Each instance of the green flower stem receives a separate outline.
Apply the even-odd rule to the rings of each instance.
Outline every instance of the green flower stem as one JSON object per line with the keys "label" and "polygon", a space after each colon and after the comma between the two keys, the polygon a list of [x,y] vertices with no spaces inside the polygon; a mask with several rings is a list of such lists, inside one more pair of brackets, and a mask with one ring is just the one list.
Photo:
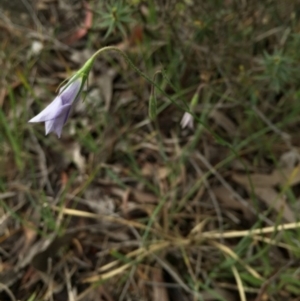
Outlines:
{"label": "green flower stem", "polygon": [[[144,73],[137,68],[134,64],[124,52],[118,48],[113,46],[107,46],[102,48],[95,52],[91,58],[88,60],[93,63],[95,59],[100,55],[105,52],[110,51],[114,51],[118,53],[123,57],[130,67],[134,70],[141,76],[154,86],[156,88],[174,104],[181,110],[189,112],[194,118],[199,123],[214,136],[217,141],[217,142],[230,148],[237,157],[237,155],[235,151],[229,143],[223,139],[217,134],[213,132],[210,128],[195,115],[187,105],[186,108],[181,107],[177,102],[176,102],[153,80]],[[90,63],[89,66],[91,66]],[[193,101],[196,102],[196,100]]]}
{"label": "green flower stem", "polygon": [[[144,78],[149,82],[154,85],[157,86],[154,81],[151,80],[146,74],[139,70],[129,58],[123,51],[116,47],[112,46],[108,46],[100,49],[96,52],[95,52],[91,58],[92,59],[94,60],[95,59],[101,54],[104,52],[110,51],[114,51],[119,53],[125,60],[131,68],[133,68],[138,74]],[[161,92],[163,92],[162,90]]]}
{"label": "green flower stem", "polygon": [[107,46],[100,49],[94,53],[90,60],[92,60],[94,61],[98,56],[104,52],[110,51],[114,51],[120,54],[125,60],[131,68],[150,83],[156,88],[174,104],[180,109],[185,111],[187,109],[182,107],[171,98],[157,83],[144,73],[137,68],[134,64],[124,52],[118,48],[113,46]]}

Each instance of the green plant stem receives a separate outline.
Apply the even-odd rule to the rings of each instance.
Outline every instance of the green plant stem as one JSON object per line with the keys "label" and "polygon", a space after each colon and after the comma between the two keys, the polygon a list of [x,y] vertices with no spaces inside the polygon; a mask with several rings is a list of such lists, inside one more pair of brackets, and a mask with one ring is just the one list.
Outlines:
{"label": "green plant stem", "polygon": [[186,109],[182,107],[172,99],[157,83],[144,73],[137,68],[134,64],[124,52],[118,48],[113,46],[107,46],[100,49],[93,54],[89,61],[92,62],[100,55],[105,52],[110,51],[114,51],[118,53],[123,57],[130,67],[134,70],[141,76],[154,86],[156,88],[174,104],[180,109],[184,111],[189,112],[198,123],[202,124],[202,126],[212,134],[219,143],[226,146],[238,157],[238,155],[232,146],[226,141],[218,135],[215,133],[205,124],[192,112],[188,105],[186,105]]}
{"label": "green plant stem", "polygon": [[134,64],[124,52],[118,48],[113,46],[108,46],[104,47],[95,52],[91,58],[92,59],[94,60],[95,59],[104,52],[110,51],[114,51],[119,53],[125,60],[132,69],[136,71],[139,75],[146,79],[146,80],[152,84],[157,88],[163,93],[167,96],[169,96],[162,90],[161,90],[159,86],[149,77],[144,73],[137,68]]}
{"label": "green plant stem", "polygon": [[187,104],[185,108],[182,107],[163,90],[158,84],[143,72],[137,68],[134,64],[124,52],[118,48],[113,46],[107,46],[102,48],[95,52],[91,58],[91,60],[95,60],[98,56],[105,52],[110,51],[114,51],[120,54],[125,60],[131,68],[150,83],[156,88],[174,104],[180,109],[184,111],[187,111],[191,113],[189,107],[188,108]]}

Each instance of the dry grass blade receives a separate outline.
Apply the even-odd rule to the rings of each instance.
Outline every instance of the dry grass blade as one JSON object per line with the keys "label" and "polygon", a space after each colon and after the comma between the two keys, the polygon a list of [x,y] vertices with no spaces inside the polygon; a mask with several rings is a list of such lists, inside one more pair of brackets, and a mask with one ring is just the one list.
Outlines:
{"label": "dry grass blade", "polygon": [[123,265],[120,267],[116,268],[113,270],[109,272],[105,273],[101,275],[96,275],[89,277],[83,279],[82,282],[85,283],[93,283],[107,280],[121,273],[131,267],[134,263],[133,261],[132,263],[128,263]]}
{"label": "dry grass blade", "polygon": [[[120,263],[119,260],[115,260],[97,269],[97,272],[102,273],[103,273],[108,270],[113,268],[119,264]],[[127,254],[126,255],[127,258],[133,258],[138,256],[142,254],[145,250],[144,248],[140,248],[135,250],[131,252],[130,252]]]}
{"label": "dry grass blade", "polygon": [[[126,220],[119,217],[97,214],[85,211],[78,210],[74,209],[65,208],[61,208],[54,206],[53,205],[53,210],[60,212],[65,215],[75,216],[88,218],[95,219],[100,219],[128,226],[135,227],[139,229],[143,229],[144,231],[148,227],[140,223],[133,221]],[[150,231],[154,231],[156,230],[150,229]]]}
{"label": "dry grass blade", "polygon": [[198,235],[199,235],[200,232],[201,234],[205,226],[208,222],[208,219],[205,219],[203,220],[194,227],[190,232],[189,236]]}
{"label": "dry grass blade", "polygon": [[214,246],[227,255],[239,262],[252,276],[260,280],[263,280],[263,277],[251,267],[244,262],[241,258],[228,247],[219,243],[215,241],[211,241],[210,244]]}
{"label": "dry grass blade", "polygon": [[[100,275],[96,275],[89,277],[83,279],[82,281],[83,283],[87,283],[96,282],[108,279],[112,277],[121,273],[133,265],[138,263],[139,261],[152,254],[158,251],[166,248],[172,244],[169,242],[161,242],[163,243],[154,244],[150,246],[147,248],[140,248],[125,257],[133,257],[133,254],[137,256],[129,263],[123,265],[109,272]],[[101,271],[111,268],[119,263],[119,261],[117,260],[101,268]]]}
{"label": "dry grass blade", "polygon": [[237,283],[238,291],[239,291],[240,299],[242,301],[246,301],[246,296],[242,281],[238,271],[236,267],[234,266],[231,267],[231,268]]}
{"label": "dry grass blade", "polygon": [[151,228],[149,228],[149,226],[133,221],[124,219],[120,217],[112,216],[101,214],[97,214],[86,211],[79,210],[75,209],[65,208],[60,208],[56,206],[52,206],[52,209],[58,212],[62,215],[65,215],[83,217],[93,219],[105,220],[106,221],[115,223],[123,225],[130,227],[134,227],[142,230],[146,230],[163,237],[166,239],[172,240],[172,238],[161,231]]}
{"label": "dry grass blade", "polygon": [[64,268],[65,280],[65,281],[67,289],[68,295],[68,300],[71,301],[75,301],[75,297],[74,290],[72,287],[71,280],[70,282],[71,276],[69,272],[68,268],[65,264]]}
{"label": "dry grass blade", "polygon": [[270,238],[266,237],[259,236],[257,235],[253,236],[253,239],[259,241],[264,242],[268,244],[272,245],[289,250],[290,251],[295,251],[299,250],[295,247],[289,245],[285,243],[278,242]]}
{"label": "dry grass blade", "polygon": [[227,231],[223,233],[215,232],[205,232],[201,234],[202,238],[209,239],[220,239],[221,237],[226,238],[236,238],[241,237],[258,235],[276,232],[287,230],[291,230],[295,229],[300,228],[300,222],[295,222],[297,223],[289,223],[267,227],[252,230],[232,231]]}

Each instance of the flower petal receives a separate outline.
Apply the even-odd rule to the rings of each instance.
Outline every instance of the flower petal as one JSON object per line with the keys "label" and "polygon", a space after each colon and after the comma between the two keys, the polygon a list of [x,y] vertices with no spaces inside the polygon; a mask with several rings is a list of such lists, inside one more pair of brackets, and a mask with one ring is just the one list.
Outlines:
{"label": "flower petal", "polygon": [[70,114],[73,105],[79,98],[79,94],[81,87],[83,79],[81,78],[74,80],[75,75],[69,80],[69,84],[66,88],[66,85],[60,89],[60,93],[46,108],[28,122],[45,122],[45,129],[46,135],[51,132],[55,132],[59,138],[61,135],[62,129],[68,118]]}
{"label": "flower petal", "polygon": [[194,119],[192,115],[190,113],[186,112],[185,112],[180,123],[183,130],[185,127],[189,127],[191,129],[195,128],[194,127]]}
{"label": "flower petal", "polygon": [[58,117],[58,118],[46,121],[45,122],[45,134],[47,135],[51,132],[55,132],[60,139],[61,135],[62,129],[66,121],[67,114],[65,115],[65,114]]}
{"label": "flower petal", "polygon": [[28,121],[32,123],[37,122],[43,122],[55,119],[59,117],[60,115],[64,114],[70,110],[71,104],[69,104],[63,105],[62,100],[60,96],[57,96],[46,108],[37,115],[30,120]]}
{"label": "flower petal", "polygon": [[72,104],[74,102],[75,98],[80,90],[82,82],[82,78],[79,78],[73,82],[64,90],[63,90],[65,86],[64,86],[59,90],[62,91],[59,96],[60,96],[64,105],[68,104]]}

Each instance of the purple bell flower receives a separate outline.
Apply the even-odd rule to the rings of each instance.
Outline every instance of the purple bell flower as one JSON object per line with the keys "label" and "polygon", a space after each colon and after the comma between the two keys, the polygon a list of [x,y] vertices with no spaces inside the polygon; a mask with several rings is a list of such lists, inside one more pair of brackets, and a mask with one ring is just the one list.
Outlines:
{"label": "purple bell flower", "polygon": [[194,119],[192,115],[188,112],[185,112],[181,120],[180,124],[182,128],[183,129],[187,127],[191,129],[192,131],[194,128]]}
{"label": "purple bell flower", "polygon": [[55,132],[60,139],[63,126],[64,126],[68,118],[73,105],[78,98],[80,91],[82,87],[82,83],[83,79],[80,77],[70,83],[67,87],[65,86],[60,89],[60,93],[56,97],[46,108],[37,115],[28,121],[32,123],[39,122],[45,122],[45,133],[46,135],[51,132]]}

